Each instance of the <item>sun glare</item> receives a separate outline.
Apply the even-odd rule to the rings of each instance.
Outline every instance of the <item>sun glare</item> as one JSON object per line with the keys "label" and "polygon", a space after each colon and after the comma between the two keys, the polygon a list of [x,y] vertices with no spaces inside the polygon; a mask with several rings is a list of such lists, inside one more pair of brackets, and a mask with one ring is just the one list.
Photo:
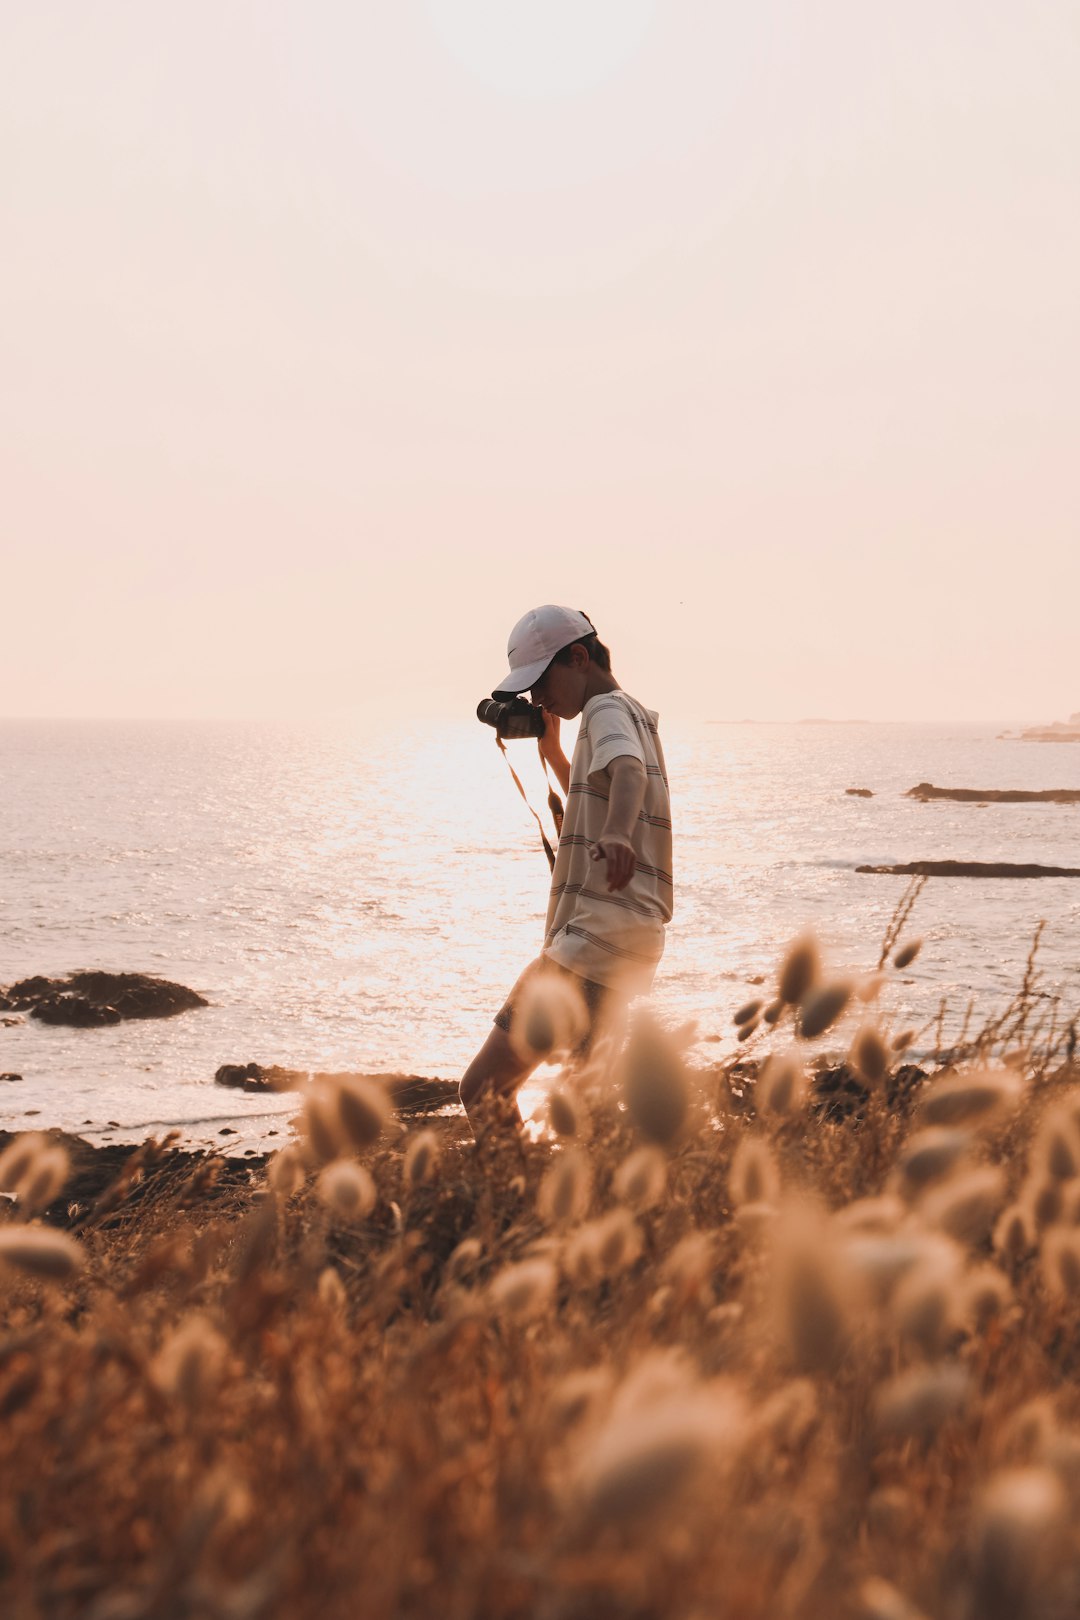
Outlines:
{"label": "sun glare", "polygon": [[644,38],[655,10],[655,0],[426,0],[426,9],[439,38],[453,57],[485,83],[504,93],[526,97],[541,97],[586,91],[612,75],[631,57]]}

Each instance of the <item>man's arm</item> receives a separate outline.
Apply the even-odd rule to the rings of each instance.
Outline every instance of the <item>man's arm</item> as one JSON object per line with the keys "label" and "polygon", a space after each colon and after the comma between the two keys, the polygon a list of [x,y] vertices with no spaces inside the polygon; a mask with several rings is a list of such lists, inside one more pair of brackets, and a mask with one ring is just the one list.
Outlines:
{"label": "man's arm", "polygon": [[558,716],[544,709],[545,731],[540,741],[540,750],[543,757],[555,775],[564,795],[568,794],[570,779],[570,763],[563,751],[560,738],[561,722]]}
{"label": "man's arm", "polygon": [[636,757],[621,754],[606,767],[611,784],[608,809],[603,830],[591,853],[593,861],[606,860],[608,892],[615,892],[626,887],[634,875],[636,860],[632,842],[633,833],[645,797],[647,778],[645,767]]}

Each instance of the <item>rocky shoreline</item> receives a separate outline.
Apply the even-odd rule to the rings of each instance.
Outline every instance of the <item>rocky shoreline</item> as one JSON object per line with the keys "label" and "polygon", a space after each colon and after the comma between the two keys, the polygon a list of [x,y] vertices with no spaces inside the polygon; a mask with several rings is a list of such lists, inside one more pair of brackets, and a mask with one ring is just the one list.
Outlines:
{"label": "rocky shoreline", "polygon": [[1053,789],[1043,790],[942,788],[923,781],[907,791],[905,796],[922,802],[937,801],[967,802],[980,804],[999,803],[1026,803],[1080,804],[1080,789]]}

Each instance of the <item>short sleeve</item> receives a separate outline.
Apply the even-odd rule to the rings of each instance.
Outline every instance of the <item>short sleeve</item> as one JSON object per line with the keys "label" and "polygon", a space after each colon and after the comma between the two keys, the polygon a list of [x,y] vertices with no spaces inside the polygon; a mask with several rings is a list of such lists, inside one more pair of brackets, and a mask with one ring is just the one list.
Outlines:
{"label": "short sleeve", "polygon": [[627,702],[616,694],[608,694],[595,699],[588,717],[589,747],[588,776],[604,771],[611,762],[620,756],[630,756],[645,765],[646,759],[633,712]]}

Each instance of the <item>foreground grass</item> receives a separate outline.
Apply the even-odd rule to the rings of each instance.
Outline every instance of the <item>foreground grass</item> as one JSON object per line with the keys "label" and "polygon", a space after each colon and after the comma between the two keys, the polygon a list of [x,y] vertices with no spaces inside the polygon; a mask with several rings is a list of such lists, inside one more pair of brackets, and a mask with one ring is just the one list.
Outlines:
{"label": "foreground grass", "polygon": [[405,1133],[374,1088],[327,1076],[307,1098],[303,1141],[251,1172],[151,1145],[72,1175],[50,1140],[14,1139],[0,1159],[20,1198],[0,1232],[0,1604],[5,1615],[110,1620],[275,1616],[722,1616],[733,1620],[861,1614],[882,1620],[1074,1616],[1080,1609],[1080,1559],[1074,1534],[1080,1486],[1080,1071],[1014,1042],[1006,1063],[985,1044],[924,1081],[903,1063],[883,1020],[849,1032],[852,1082],[842,1109],[821,1095],[805,1065],[812,1031],[831,1010],[830,1041],[855,1003],[793,953],[770,1040],[786,1054],[740,1086],[737,1070],[691,1075],[672,1036],[642,1023],[621,1059],[556,1090],[548,1142],[511,1140],[494,1124],[474,1145],[453,1122]]}

